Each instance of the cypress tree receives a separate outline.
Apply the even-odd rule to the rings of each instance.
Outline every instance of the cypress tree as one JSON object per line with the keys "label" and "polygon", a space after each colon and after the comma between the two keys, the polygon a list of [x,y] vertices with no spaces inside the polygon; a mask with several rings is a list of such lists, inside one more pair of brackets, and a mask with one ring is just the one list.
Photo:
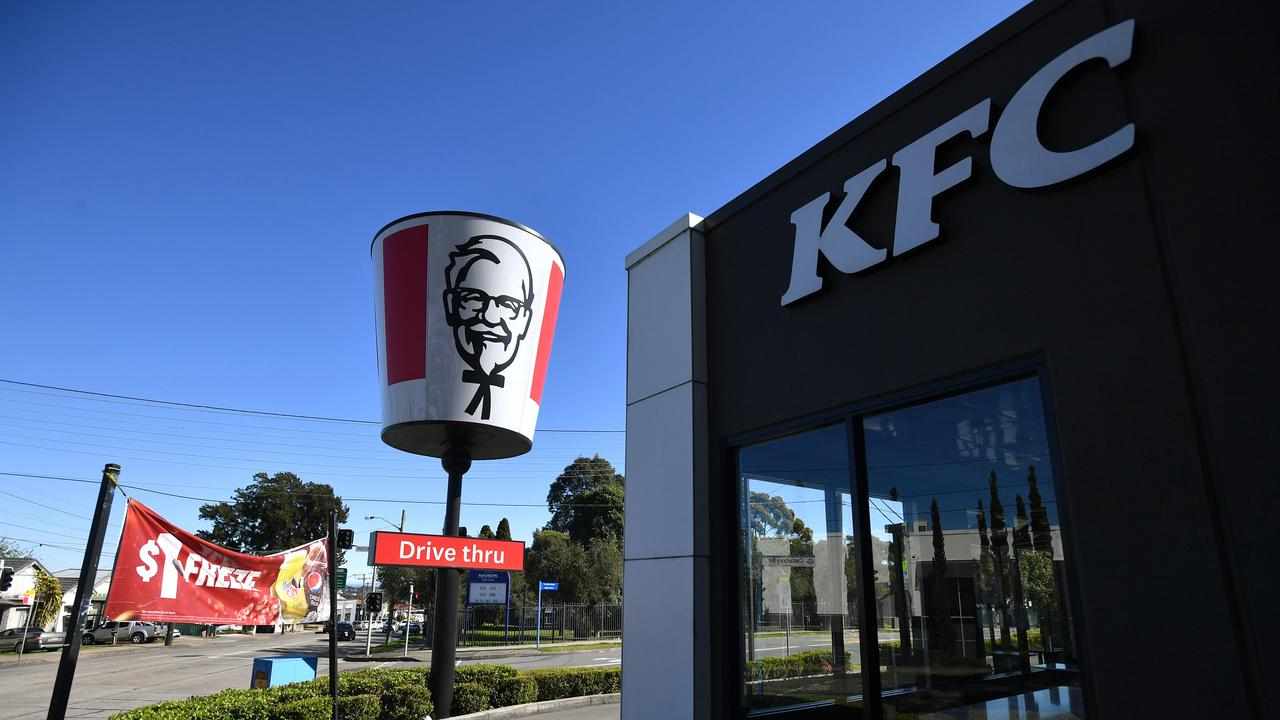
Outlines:
{"label": "cypress tree", "polygon": [[1033,543],[1035,550],[1051,554],[1053,553],[1051,528],[1049,522],[1047,510],[1040,494],[1034,466],[1030,466],[1027,480],[1029,487],[1030,523]]}
{"label": "cypress tree", "polygon": [[1030,528],[1026,509],[1022,495],[1016,495],[1016,502],[1015,526],[1013,535],[1015,548],[1028,551],[1032,549],[1032,541]]}
{"label": "cypress tree", "polygon": [[[980,543],[980,551],[978,569],[978,586],[983,604],[992,605],[993,596],[995,567],[988,530],[983,502],[979,499],[978,504],[977,521]],[[992,645],[995,643],[994,624],[989,624]]]}
{"label": "cypress tree", "polygon": [[950,656],[946,633],[946,629],[949,619],[949,597],[947,585],[947,560],[944,537],[938,502],[936,497],[932,499],[930,509],[932,530],[933,560],[931,570],[931,594],[930,611],[931,644],[935,652],[943,656]]}
{"label": "cypress tree", "polygon": [[999,498],[996,474],[992,470],[989,477],[991,504],[991,543],[995,562],[997,603],[1000,609],[1001,623],[1000,641],[1002,645],[1008,646],[1011,642],[1008,618],[1008,606],[1005,590],[1007,583],[1005,582],[1008,553],[1008,541],[1003,506]]}

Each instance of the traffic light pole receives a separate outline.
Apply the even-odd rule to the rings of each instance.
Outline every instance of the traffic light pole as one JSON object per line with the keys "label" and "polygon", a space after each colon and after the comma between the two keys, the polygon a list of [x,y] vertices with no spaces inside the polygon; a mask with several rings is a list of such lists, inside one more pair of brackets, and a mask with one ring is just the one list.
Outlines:
{"label": "traffic light pole", "polygon": [[332,720],[338,720],[338,688],[337,641],[337,568],[339,564],[337,549],[337,510],[331,510],[329,521],[328,544],[328,571],[329,607],[330,613],[329,622],[328,669],[331,704]]}
{"label": "traffic light pole", "polygon": [[120,471],[120,465],[108,463],[103,469],[100,487],[73,605],[70,614],[66,644],[63,648],[46,720],[64,720],[74,677],[82,638],[81,626],[91,600],[94,583]]}
{"label": "traffic light pole", "polygon": [[[365,618],[367,626],[366,651],[365,656],[369,657],[371,653],[371,641],[373,625],[373,614],[369,612],[369,605],[368,598],[371,592],[366,589],[365,598]],[[377,579],[377,566],[373,566],[373,573],[372,586],[376,591]]]}
{"label": "traffic light pole", "polygon": [[[455,672],[459,571],[440,567],[436,572],[437,580],[436,607],[432,647],[430,682],[433,703],[438,719],[451,717],[451,705]],[[457,536],[459,527],[461,485],[463,476],[471,466],[471,457],[469,451],[458,449],[449,449],[442,459],[442,465],[448,476],[445,520],[443,534],[447,536]]]}

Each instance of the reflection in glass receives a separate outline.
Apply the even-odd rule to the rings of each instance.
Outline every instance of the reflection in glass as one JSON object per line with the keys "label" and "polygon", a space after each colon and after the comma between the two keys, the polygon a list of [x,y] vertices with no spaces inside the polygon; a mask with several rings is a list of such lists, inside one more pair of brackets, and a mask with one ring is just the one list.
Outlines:
{"label": "reflection in glass", "polygon": [[860,702],[862,689],[857,616],[858,601],[856,560],[846,425],[842,424],[741,449],[739,458],[741,597],[744,659],[743,702],[748,711],[836,702]]}
{"label": "reflection in glass", "polygon": [[977,699],[1010,696],[1040,687],[1078,686],[1072,629],[1066,601],[1059,519],[1038,381],[1030,379],[864,418],[870,525],[880,657],[880,675],[886,718],[971,705]]}

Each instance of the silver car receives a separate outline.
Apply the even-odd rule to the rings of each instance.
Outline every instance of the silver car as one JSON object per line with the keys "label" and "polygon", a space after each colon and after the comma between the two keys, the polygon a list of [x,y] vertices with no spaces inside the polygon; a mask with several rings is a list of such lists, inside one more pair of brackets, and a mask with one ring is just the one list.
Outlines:
{"label": "silver car", "polygon": [[45,631],[38,628],[13,628],[0,633],[0,647],[10,647],[15,651],[31,652],[56,647],[60,647],[65,644],[65,634],[61,633]]}
{"label": "silver car", "polygon": [[82,637],[82,644],[89,645],[97,643],[111,643],[114,636],[116,642],[127,641],[136,644],[143,644],[156,638],[162,632],[154,623],[138,621],[119,622],[115,621],[108,621],[91,630],[85,631]]}

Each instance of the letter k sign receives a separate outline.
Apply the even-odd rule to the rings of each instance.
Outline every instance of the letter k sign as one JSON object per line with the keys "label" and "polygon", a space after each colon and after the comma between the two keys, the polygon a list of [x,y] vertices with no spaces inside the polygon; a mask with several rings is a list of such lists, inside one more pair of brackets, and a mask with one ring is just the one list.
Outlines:
{"label": "letter k sign", "polygon": [[790,285],[782,299],[782,306],[822,289],[823,279],[817,274],[818,254],[825,256],[837,270],[847,274],[855,273],[885,260],[886,250],[873,248],[845,224],[874,180],[886,167],[886,160],[882,160],[845,181],[843,188],[845,196],[825,228],[821,227],[822,213],[830,198],[830,193],[825,193],[793,212],[790,221],[795,227],[795,241]]}

